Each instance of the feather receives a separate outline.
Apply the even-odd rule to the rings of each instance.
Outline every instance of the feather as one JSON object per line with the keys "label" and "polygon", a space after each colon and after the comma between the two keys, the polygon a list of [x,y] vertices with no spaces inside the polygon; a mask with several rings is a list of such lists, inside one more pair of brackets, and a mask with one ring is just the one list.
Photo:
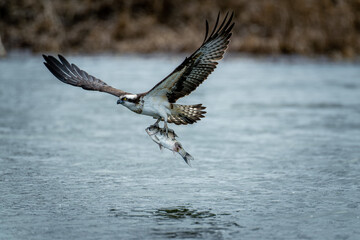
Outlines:
{"label": "feather", "polygon": [[112,87],[108,85],[104,82],[90,75],[86,72],[82,70],[74,64],[70,64],[62,55],[58,55],[59,59],[58,61],[55,57],[48,55],[50,56],[43,55],[44,60],[45,60],[44,64],[53,75],[61,81],[68,84],[75,86],[80,87],[86,90],[105,92],[113,95],[118,97],[122,95],[128,94],[128,93],[118,89]]}
{"label": "feather", "polygon": [[233,20],[234,13],[232,13],[228,19],[228,12],[218,28],[220,16],[219,13],[211,34],[208,36],[209,29],[207,20],[206,23],[206,29],[204,42],[202,44],[191,56],[187,58],[169,75],[150,90],[144,94],[150,97],[158,96],[159,97],[166,96],[170,103],[175,103],[180,98],[190,94],[193,91],[213,72],[217,65],[217,61],[221,60],[228,46],[230,38],[232,34],[231,31],[234,25]]}

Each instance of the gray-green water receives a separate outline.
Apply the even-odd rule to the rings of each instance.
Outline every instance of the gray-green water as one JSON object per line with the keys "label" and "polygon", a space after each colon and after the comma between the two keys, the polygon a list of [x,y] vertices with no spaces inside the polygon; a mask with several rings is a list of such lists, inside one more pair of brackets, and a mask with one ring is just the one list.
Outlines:
{"label": "gray-green water", "polygon": [[[166,238],[193,239],[360,239],[360,65],[355,63],[338,63],[291,58],[267,59],[252,59],[241,57],[227,57],[205,83],[192,94],[178,102],[190,104],[202,103],[208,108],[206,118],[192,126],[171,126],[179,136],[184,148],[194,156],[193,167],[188,167],[180,157],[166,150],[161,152],[143,130],[155,121],[149,117],[137,115],[116,104],[117,99],[111,95],[86,91],[63,84],[54,78],[43,65],[41,57],[13,52],[8,58],[0,60],[0,239],[162,239]],[[183,57],[147,56],[69,56],[70,60],[111,85],[134,93],[148,90],[182,62]]]}

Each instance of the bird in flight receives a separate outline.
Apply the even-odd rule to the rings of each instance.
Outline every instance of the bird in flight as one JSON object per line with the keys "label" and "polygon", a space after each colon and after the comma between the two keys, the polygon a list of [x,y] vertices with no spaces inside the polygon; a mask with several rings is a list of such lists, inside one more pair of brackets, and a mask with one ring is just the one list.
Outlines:
{"label": "bird in flight", "polygon": [[151,116],[157,120],[154,125],[157,125],[160,121],[164,121],[164,127],[167,133],[168,129],[167,123],[173,123],[177,125],[181,125],[192,124],[203,118],[205,113],[203,104],[189,105],[185,105],[175,104],[178,99],[188,95],[198,87],[209,75],[216,67],[218,61],[222,59],[225,52],[228,46],[231,35],[231,31],[234,25],[233,18],[233,12],[229,17],[229,13],[227,13],[220,25],[219,22],[220,14],[219,12],[214,28],[209,35],[209,25],[206,20],[206,31],[204,40],[202,44],[191,56],[186,58],[174,71],[157,84],[149,91],[142,93],[134,94],[118,89],[111,87],[101,80],[87,73],[74,64],[71,64],[62,56],[58,54],[59,60],[52,56],[43,55],[45,65],[52,74],[62,82],[88,90],[104,92],[111,94],[118,97],[117,104],[121,104],[136,113],[144,115]]}

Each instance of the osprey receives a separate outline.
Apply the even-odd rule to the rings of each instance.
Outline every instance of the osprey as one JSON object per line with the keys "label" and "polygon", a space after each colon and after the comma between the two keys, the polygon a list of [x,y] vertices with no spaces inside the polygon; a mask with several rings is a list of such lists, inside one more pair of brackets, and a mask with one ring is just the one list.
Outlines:
{"label": "osprey", "polygon": [[45,65],[52,74],[62,82],[88,90],[104,92],[111,94],[118,97],[117,104],[121,104],[136,113],[151,116],[157,120],[155,124],[160,121],[164,121],[164,129],[168,130],[167,123],[174,123],[178,125],[185,124],[192,124],[204,117],[205,112],[205,108],[202,104],[190,105],[182,105],[174,103],[181,97],[188,95],[200,85],[216,67],[217,61],[221,60],[228,46],[231,35],[231,31],[234,25],[232,21],[233,17],[233,12],[228,19],[228,12],[219,27],[219,13],[214,27],[210,35],[208,22],[206,20],[206,31],[204,40],[201,46],[189,57],[184,60],[173,72],[147,92],[136,94],[129,93],[112,87],[82,70],[74,64],[71,64],[62,56],[58,54],[59,60],[52,56],[43,55]]}

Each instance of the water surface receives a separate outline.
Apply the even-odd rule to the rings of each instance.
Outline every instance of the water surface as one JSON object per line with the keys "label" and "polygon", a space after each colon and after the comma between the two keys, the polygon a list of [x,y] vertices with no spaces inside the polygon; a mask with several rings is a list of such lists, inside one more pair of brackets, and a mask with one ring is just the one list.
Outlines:
{"label": "water surface", "polygon": [[[180,157],[167,150],[161,152],[143,130],[155,121],[149,117],[137,115],[116,104],[117,99],[111,95],[87,91],[63,84],[54,78],[43,65],[41,57],[12,52],[8,58],[0,60],[0,239],[164,239],[168,238],[189,239],[360,239],[360,65],[355,63],[341,63],[292,58],[266,59],[254,59],[242,57],[227,57],[205,83],[192,94],[178,102],[189,104],[203,103],[207,108],[206,118],[193,126],[171,126],[179,136],[184,148],[194,156],[192,167],[188,167]],[[183,60],[183,56],[69,56],[72,62],[115,87],[134,93],[147,91],[171,71]]]}

